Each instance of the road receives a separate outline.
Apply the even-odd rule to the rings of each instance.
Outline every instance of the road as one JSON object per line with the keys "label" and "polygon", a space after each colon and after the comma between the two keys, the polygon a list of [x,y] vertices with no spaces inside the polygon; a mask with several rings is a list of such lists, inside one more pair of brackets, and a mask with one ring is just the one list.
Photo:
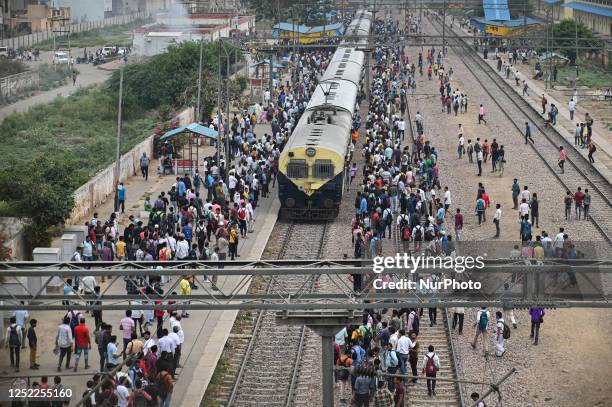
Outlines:
{"label": "road", "polygon": [[[79,73],[75,87],[71,83],[48,91],[39,93],[31,97],[26,98],[6,106],[0,107],[0,123],[8,116],[13,113],[20,113],[28,111],[31,107],[50,102],[57,97],[69,97],[76,89],[104,82],[111,74],[113,69],[118,67],[120,62],[105,64],[104,69],[89,64],[75,65]],[[41,52],[39,61],[25,62],[32,69],[36,69],[43,63],[51,63],[52,59],[52,52]],[[83,55],[83,49],[73,49],[73,55]],[[92,50],[96,48],[89,48]]]}

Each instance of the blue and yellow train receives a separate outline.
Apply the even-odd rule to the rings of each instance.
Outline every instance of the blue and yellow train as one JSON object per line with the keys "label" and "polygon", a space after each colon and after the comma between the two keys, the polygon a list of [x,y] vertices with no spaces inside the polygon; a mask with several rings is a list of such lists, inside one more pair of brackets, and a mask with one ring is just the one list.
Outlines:
{"label": "blue and yellow train", "polygon": [[[281,206],[281,216],[290,219],[332,219],[337,216],[344,188],[347,168],[346,164],[354,115],[357,111],[357,99],[360,91],[365,59],[364,52],[352,47],[344,47],[340,44],[328,66],[305,110],[279,158],[279,195]],[[345,33],[350,36],[364,36],[369,35],[372,18],[371,12],[359,10]],[[361,42],[365,47],[367,40],[353,38],[347,40],[352,44]]]}

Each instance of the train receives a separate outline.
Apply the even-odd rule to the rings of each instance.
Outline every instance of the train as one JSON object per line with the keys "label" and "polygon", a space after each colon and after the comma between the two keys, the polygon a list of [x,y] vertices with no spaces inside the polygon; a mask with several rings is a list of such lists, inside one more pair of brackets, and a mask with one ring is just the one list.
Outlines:
{"label": "train", "polygon": [[280,208],[281,218],[300,220],[327,220],[337,217],[349,169],[346,162],[348,154],[354,115],[358,107],[356,102],[361,90],[361,82],[364,75],[365,54],[358,46],[368,46],[365,36],[369,35],[373,20],[372,13],[365,10],[358,10],[344,34],[350,37],[340,43],[285,147],[279,158],[278,165],[278,177]]}

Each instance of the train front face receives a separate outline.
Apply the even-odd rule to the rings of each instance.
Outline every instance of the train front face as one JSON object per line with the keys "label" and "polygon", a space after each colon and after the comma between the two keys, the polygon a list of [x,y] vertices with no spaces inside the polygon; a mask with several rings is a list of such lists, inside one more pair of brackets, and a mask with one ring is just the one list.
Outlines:
{"label": "train front face", "polygon": [[332,116],[331,125],[329,119],[325,116],[315,119],[317,112],[306,112],[307,121],[297,128],[291,141],[279,158],[279,171],[278,175],[279,191],[279,197],[281,205],[281,216],[290,219],[325,220],[335,218],[338,214],[343,192],[345,177],[345,162],[347,143],[350,136],[351,114],[346,112],[339,112]]}

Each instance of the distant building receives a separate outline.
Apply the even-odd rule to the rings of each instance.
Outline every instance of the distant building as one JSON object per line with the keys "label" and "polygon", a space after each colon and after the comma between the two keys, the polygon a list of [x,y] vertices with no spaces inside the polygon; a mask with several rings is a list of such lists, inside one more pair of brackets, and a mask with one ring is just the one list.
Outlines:
{"label": "distant building", "polygon": [[168,8],[172,0],[55,0],[56,6],[64,6],[71,7],[73,20],[76,22],[93,21],[116,16],[138,12],[144,12],[151,14]]}
{"label": "distant building", "polygon": [[47,5],[35,5],[29,4],[25,11],[14,11],[8,25],[14,30],[21,32],[39,32],[53,30],[58,30],[68,25],[71,20],[71,9],[68,7],[51,7]]}
{"label": "distant building", "polygon": [[238,35],[249,35],[255,28],[255,16],[237,16],[229,14],[190,14],[179,16],[169,13],[157,15],[157,23],[145,26],[134,30],[134,36],[132,52],[134,55],[151,56],[165,52],[168,46],[188,41],[198,41],[202,39],[206,42],[211,42],[220,38]]}
{"label": "distant building", "polygon": [[612,0],[597,0],[593,1],[567,1],[562,4],[562,7],[564,11],[564,17],[574,19],[584,24],[595,32],[607,36],[612,36]]}

